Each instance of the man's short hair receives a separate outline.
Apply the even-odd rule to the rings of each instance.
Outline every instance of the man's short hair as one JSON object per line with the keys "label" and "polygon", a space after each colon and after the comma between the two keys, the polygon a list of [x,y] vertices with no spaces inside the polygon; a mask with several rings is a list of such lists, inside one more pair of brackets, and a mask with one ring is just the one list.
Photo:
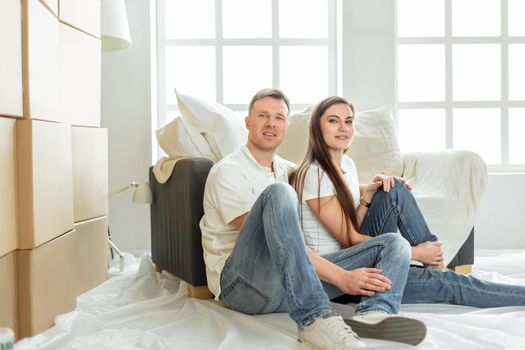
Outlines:
{"label": "man's short hair", "polygon": [[283,100],[285,102],[287,109],[287,114],[289,114],[290,110],[289,101],[288,97],[279,89],[275,88],[266,88],[257,92],[253,97],[250,102],[249,107],[248,114],[251,114],[252,109],[254,104],[256,101],[267,97],[271,97],[279,100]]}

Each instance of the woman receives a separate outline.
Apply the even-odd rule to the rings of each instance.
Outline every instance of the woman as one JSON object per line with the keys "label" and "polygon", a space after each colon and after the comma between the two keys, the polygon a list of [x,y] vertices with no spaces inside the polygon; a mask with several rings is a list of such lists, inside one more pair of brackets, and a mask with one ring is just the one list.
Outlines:
{"label": "woman", "polygon": [[[298,193],[301,202],[306,202],[307,206],[302,209],[303,217],[303,226],[306,242],[319,253],[328,253],[357,244],[385,232],[395,232],[399,229],[402,235],[412,245],[412,259],[429,266],[444,268],[441,243],[437,242],[437,237],[431,233],[404,179],[379,174],[366,185],[359,184],[354,163],[349,157],[344,155],[354,135],[353,123],[355,111],[353,105],[338,97],[332,97],[321,102],[314,113],[325,109],[331,111],[324,118],[317,113],[311,120],[310,131],[310,145],[306,158],[291,175],[290,182]],[[336,201],[332,200],[332,196],[323,196],[318,191],[331,193],[334,188]],[[319,219],[328,230],[319,227]],[[326,174],[324,178],[318,175],[322,172]]]}
{"label": "woman", "polygon": [[[428,266],[424,268],[410,266],[402,297],[402,303],[424,303],[445,302],[478,307],[491,307],[517,305],[525,305],[525,287],[497,284],[458,274],[444,268],[440,244],[428,228],[406,183],[401,179],[379,174],[366,185],[358,185],[355,164],[344,153],[349,147],[354,135],[354,107],[342,97],[330,97],[317,104],[310,117],[308,150],[304,160],[290,175],[290,183],[296,189],[300,201],[303,230],[308,247],[316,253],[309,256],[316,267],[320,260],[327,261],[347,270],[362,268],[361,274],[355,274],[355,283],[360,285],[356,288],[347,288],[346,292],[338,286],[323,282],[326,291],[331,299],[344,294],[370,296],[383,291],[366,285],[373,285],[381,272],[369,265],[359,266],[359,261],[369,261],[379,257],[369,256],[378,253],[364,249],[383,235],[391,235],[399,229],[402,235],[412,245],[412,259],[417,260]],[[353,265],[347,262],[345,266],[341,266],[342,256],[346,261],[355,260]],[[348,289],[358,293],[347,293]],[[328,280],[320,276],[323,281]]]}

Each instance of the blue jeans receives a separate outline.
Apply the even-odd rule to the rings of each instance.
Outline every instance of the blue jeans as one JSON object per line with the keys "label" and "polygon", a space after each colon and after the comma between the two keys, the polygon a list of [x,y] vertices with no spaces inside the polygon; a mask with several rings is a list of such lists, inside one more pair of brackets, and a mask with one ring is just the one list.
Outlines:
{"label": "blue jeans", "polygon": [[331,304],[308,257],[299,219],[297,195],[293,188],[286,184],[278,183],[269,186],[263,191],[251,209],[240,231],[232,253],[227,260],[220,278],[222,300],[233,309],[248,314],[260,314],[276,312],[288,312],[300,329],[317,318],[331,312]]}
{"label": "blue jeans", "polygon": [[[275,312],[288,312],[300,329],[317,318],[332,311],[329,296],[342,293],[335,287],[320,281],[307,255],[299,221],[297,196],[293,188],[285,184],[273,184],[264,190],[251,209],[241,229],[232,253],[226,262],[221,275],[221,298],[232,309],[248,314],[261,314]],[[391,313],[398,313],[410,261],[410,251],[409,244],[397,234],[391,233],[370,240],[360,245],[330,255],[330,259],[347,270],[363,267],[376,267],[384,269],[384,274],[392,280],[394,287],[387,292],[378,294],[363,301],[358,307],[358,312],[381,310]]]}
{"label": "blue jeans", "polygon": [[[525,305],[525,287],[501,284],[480,280],[471,276],[462,275],[450,270],[443,271],[429,267],[425,268],[412,266],[409,269],[407,279],[402,298],[402,303],[426,303],[449,302],[454,304],[478,307],[496,307]],[[413,246],[425,241],[434,241],[438,238],[431,233],[417,205],[411,192],[397,180],[395,185],[388,194],[380,189],[375,195],[361,227],[362,232],[374,237],[380,237],[399,230],[402,236]]]}
{"label": "blue jeans", "polygon": [[397,232],[398,228],[403,237],[409,242],[412,247],[426,241],[436,241],[437,237],[431,233],[421,212],[412,194],[403,184],[396,180],[395,186],[391,188],[389,192],[384,192],[381,187],[375,195],[363,221],[360,231],[369,236],[374,237],[382,234],[386,232]]}
{"label": "blue jeans", "polygon": [[[390,279],[392,283],[390,290],[376,294],[370,297],[362,297],[356,308],[356,313],[360,314],[370,311],[382,311],[392,314],[399,313],[399,308],[401,303],[409,269],[411,253],[409,243],[396,233],[386,233],[354,246],[329,254],[323,255],[324,258],[332,262],[345,270],[351,270],[363,267],[375,267],[383,270],[382,274]],[[330,299],[343,295],[344,293],[335,286],[328,283],[323,282],[323,286]]]}

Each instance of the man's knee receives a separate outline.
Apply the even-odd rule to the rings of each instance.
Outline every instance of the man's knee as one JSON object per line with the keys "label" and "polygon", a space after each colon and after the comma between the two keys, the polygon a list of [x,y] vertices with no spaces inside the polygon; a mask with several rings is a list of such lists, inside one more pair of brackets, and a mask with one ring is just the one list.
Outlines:
{"label": "man's knee", "polygon": [[403,237],[397,233],[385,233],[381,235],[381,236],[387,249],[394,251],[398,254],[411,258],[411,247],[409,242]]}
{"label": "man's knee", "polygon": [[298,201],[296,192],[291,185],[284,183],[275,183],[266,187],[266,188],[263,192],[263,194],[281,202],[290,201],[294,203]]}

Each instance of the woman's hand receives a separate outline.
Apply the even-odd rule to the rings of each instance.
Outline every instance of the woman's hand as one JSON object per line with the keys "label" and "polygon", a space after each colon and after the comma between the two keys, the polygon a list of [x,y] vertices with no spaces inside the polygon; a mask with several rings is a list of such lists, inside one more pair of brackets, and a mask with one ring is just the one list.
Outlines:
{"label": "woman's hand", "polygon": [[385,192],[389,192],[391,188],[395,186],[396,180],[405,186],[408,190],[412,190],[412,188],[403,177],[391,176],[386,175],[382,172],[377,175],[365,186],[365,190],[363,196],[363,198],[369,202],[373,199],[373,197],[381,186]]}
{"label": "woman's hand", "polygon": [[347,294],[353,295],[372,296],[378,292],[383,292],[389,290],[391,287],[391,281],[386,277],[381,274],[383,270],[375,268],[358,268],[350,271],[342,270],[336,285],[340,290]]}
{"label": "woman's hand", "polygon": [[441,250],[442,243],[435,241],[426,241],[412,248],[412,257],[413,259],[422,263],[425,265],[440,268],[445,268],[444,263],[444,259],[442,249]]}

